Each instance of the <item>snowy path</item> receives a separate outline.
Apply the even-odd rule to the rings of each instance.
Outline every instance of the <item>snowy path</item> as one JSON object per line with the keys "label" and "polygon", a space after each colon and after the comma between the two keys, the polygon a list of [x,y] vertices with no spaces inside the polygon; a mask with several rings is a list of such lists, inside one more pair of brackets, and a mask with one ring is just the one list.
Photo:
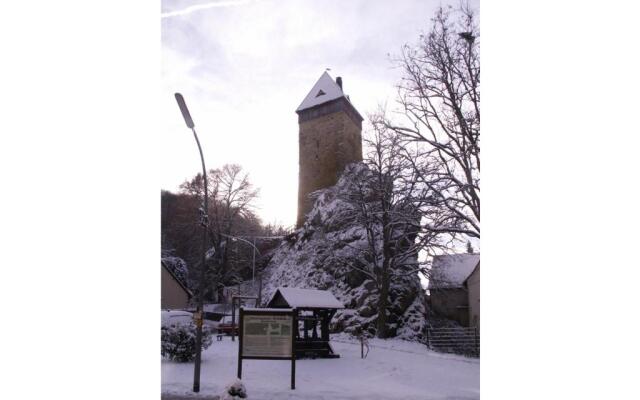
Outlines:
{"label": "snowy path", "polygon": [[[296,390],[290,390],[290,361],[267,361],[245,360],[243,364],[243,381],[247,388],[249,400],[291,400],[298,399],[321,400],[378,400],[395,399],[409,400],[454,399],[464,400],[479,399],[479,360],[431,352],[423,345],[397,340],[372,340],[370,351],[366,359],[360,359],[360,345],[355,343],[344,343],[346,337],[339,336],[331,343],[342,358],[334,359],[300,360],[296,361]],[[215,341],[203,354],[200,398],[221,393],[223,387],[235,378],[237,366],[237,343],[226,336],[222,342]],[[162,360],[162,392],[166,394],[190,395],[193,377],[193,363],[176,363]]]}

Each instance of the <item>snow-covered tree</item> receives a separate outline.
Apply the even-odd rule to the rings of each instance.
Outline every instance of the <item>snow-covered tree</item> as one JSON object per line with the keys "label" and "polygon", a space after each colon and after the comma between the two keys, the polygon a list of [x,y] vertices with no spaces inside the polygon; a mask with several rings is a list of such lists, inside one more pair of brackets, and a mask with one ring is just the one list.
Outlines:
{"label": "snow-covered tree", "polygon": [[[444,225],[434,226],[427,219],[425,229],[457,235],[480,238],[480,49],[479,32],[477,18],[473,10],[467,5],[455,10],[450,7],[440,8],[432,20],[433,26],[428,34],[420,36],[419,42],[415,46],[405,45],[398,63],[403,71],[403,77],[399,87],[398,108],[392,117],[381,112],[374,119],[374,124],[383,126],[401,135],[407,140],[420,143],[421,157],[415,164],[418,180],[435,194],[430,205],[438,205],[447,215]],[[437,174],[422,174],[424,165],[433,165],[438,164]]]}
{"label": "snow-covered tree", "polygon": [[377,306],[377,328],[376,335],[381,338],[387,337],[387,321],[390,289],[395,277],[411,275],[416,276],[419,272],[426,273],[425,265],[420,262],[418,255],[421,250],[427,248],[431,250],[440,246],[439,234],[431,230],[423,230],[421,224],[427,212],[433,224],[438,222],[440,212],[437,208],[429,207],[433,194],[429,188],[418,183],[418,177],[411,161],[411,154],[397,134],[382,125],[375,125],[370,139],[365,139],[365,143],[369,149],[361,175],[350,182],[350,186],[343,197],[345,201],[351,205],[351,212],[347,214],[353,223],[362,227],[366,233],[366,246],[358,248],[368,262],[364,264],[351,262],[352,258],[343,261],[346,265],[363,273],[375,283],[378,297]]}
{"label": "snow-covered tree", "polygon": [[[360,162],[347,165],[335,185],[313,193],[313,206],[302,227],[286,237],[274,251],[263,273],[264,285],[262,295],[263,303],[271,298],[278,287],[314,288],[331,291],[345,306],[345,310],[339,310],[333,319],[330,328],[333,332],[362,333],[376,336],[377,330],[379,291],[381,286],[382,246],[378,245],[376,252],[370,250],[370,243],[381,237],[380,225],[368,222],[358,210],[363,200],[372,203],[363,208],[367,211],[379,206],[373,196],[368,194],[367,187],[363,182],[372,182],[375,174],[371,167]],[[402,248],[399,226],[395,237],[398,243],[391,248],[397,250],[398,257],[390,262],[389,284],[385,334],[404,338],[408,340],[424,340],[426,321],[425,299],[417,271],[422,266],[417,264],[412,249]],[[373,253],[377,254],[377,267],[374,271]],[[409,217],[397,221],[412,221]],[[407,229],[406,237],[412,236]],[[406,262],[399,260],[405,256]]]}

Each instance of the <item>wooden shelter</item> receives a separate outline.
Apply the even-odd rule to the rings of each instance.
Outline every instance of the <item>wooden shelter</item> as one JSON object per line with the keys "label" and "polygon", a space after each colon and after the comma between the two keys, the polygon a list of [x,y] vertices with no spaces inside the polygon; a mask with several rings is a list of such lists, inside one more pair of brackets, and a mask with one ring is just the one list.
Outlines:
{"label": "wooden shelter", "polygon": [[293,308],[298,321],[298,327],[296,331],[294,348],[297,358],[337,358],[340,356],[334,352],[329,342],[329,324],[331,319],[339,309],[346,308],[330,291],[323,290],[288,288],[278,288],[266,307],[273,308]]}

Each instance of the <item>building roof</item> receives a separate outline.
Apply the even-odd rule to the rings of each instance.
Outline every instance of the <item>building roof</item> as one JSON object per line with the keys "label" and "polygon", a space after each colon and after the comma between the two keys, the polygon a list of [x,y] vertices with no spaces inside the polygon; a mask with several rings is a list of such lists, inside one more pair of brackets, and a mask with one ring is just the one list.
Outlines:
{"label": "building roof", "polygon": [[427,289],[431,289],[460,288],[464,287],[464,283],[474,270],[480,261],[480,254],[475,253],[473,254],[461,254],[443,255],[435,256],[433,260],[429,282]]}
{"label": "building roof", "polygon": [[328,290],[305,289],[291,288],[281,288],[283,287],[277,289],[268,304],[270,308],[273,302],[280,296],[288,304],[290,308],[319,308],[342,309],[346,307]]}
{"label": "building roof", "polygon": [[333,79],[329,74],[325,71],[310,91],[296,110],[296,112],[316,106],[342,97],[346,97],[342,89]]}
{"label": "building roof", "polygon": [[467,282],[476,271],[480,269],[480,261],[478,261],[478,262],[472,271],[466,279],[465,278],[464,284],[467,285]]}
{"label": "building roof", "polygon": [[226,311],[231,312],[231,308],[232,308],[230,304],[216,303],[210,303],[206,304],[203,304],[203,311],[205,312],[221,314],[225,314],[228,312]]}
{"label": "building roof", "polygon": [[171,268],[166,264],[164,260],[161,260],[161,265],[165,270],[169,272],[169,273],[175,280],[179,285],[187,294],[189,298],[193,297],[193,293],[187,288],[186,284],[179,279]]}

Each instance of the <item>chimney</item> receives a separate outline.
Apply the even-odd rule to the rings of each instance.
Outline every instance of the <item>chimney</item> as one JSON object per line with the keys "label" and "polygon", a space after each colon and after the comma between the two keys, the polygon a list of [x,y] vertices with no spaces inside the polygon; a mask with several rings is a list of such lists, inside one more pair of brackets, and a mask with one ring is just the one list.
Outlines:
{"label": "chimney", "polygon": [[342,79],[341,77],[337,77],[336,80],[337,85],[339,86],[342,91],[343,88]]}

